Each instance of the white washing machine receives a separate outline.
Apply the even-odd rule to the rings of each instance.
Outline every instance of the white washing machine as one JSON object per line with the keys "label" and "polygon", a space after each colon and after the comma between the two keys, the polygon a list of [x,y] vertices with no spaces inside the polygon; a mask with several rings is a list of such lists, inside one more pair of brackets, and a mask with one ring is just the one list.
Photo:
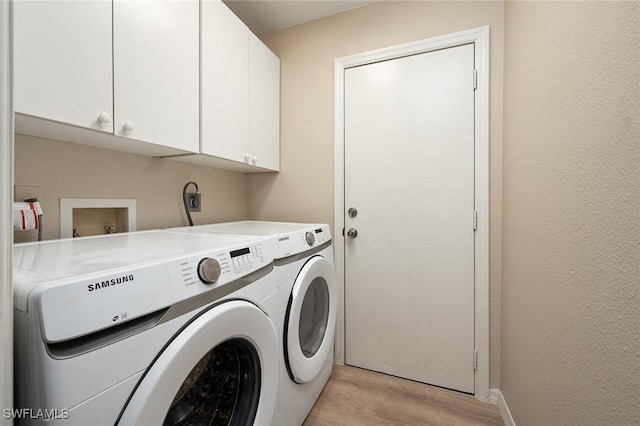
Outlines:
{"label": "white washing machine", "polygon": [[179,232],[208,233],[219,235],[248,235],[270,237],[278,288],[277,294],[279,315],[278,327],[281,349],[277,425],[301,425],[323,389],[331,374],[333,362],[333,347],[338,295],[336,284],[331,233],[328,225],[247,221],[179,228]]}
{"label": "white washing machine", "polygon": [[29,424],[90,425],[163,425],[194,424],[271,425],[274,421],[277,401],[279,358],[276,318],[277,314],[276,285],[271,247],[267,239],[184,234],[159,231],[142,232],[14,245],[13,258],[15,333],[15,416]]}

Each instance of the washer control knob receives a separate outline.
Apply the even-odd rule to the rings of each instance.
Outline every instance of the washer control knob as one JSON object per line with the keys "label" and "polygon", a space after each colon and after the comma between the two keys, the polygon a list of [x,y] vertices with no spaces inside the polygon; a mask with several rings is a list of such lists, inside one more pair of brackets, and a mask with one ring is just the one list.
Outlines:
{"label": "washer control knob", "polygon": [[315,235],[311,232],[306,232],[305,236],[306,242],[307,242],[309,246],[313,246],[313,245],[315,242]]}
{"label": "washer control knob", "polygon": [[197,272],[200,279],[203,283],[207,284],[211,284],[218,280],[221,274],[221,268],[219,263],[216,259],[210,258],[203,258],[198,265]]}

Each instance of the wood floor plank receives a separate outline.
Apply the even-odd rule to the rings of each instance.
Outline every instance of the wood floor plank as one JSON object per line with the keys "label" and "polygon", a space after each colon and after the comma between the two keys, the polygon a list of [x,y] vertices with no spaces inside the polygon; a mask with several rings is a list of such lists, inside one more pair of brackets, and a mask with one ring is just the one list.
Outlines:
{"label": "wood floor plank", "polygon": [[497,407],[462,394],[354,367],[336,365],[328,383],[306,420],[303,426],[364,426],[387,425],[442,425],[461,426],[484,425],[504,425]]}

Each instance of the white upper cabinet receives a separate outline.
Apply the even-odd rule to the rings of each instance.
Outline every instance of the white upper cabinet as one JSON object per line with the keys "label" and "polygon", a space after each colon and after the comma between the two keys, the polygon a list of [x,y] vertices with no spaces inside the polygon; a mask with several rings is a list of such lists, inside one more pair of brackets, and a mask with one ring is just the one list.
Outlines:
{"label": "white upper cabinet", "polygon": [[279,126],[280,110],[280,63],[278,57],[265,46],[256,36],[251,33],[249,43],[249,152],[251,156],[250,161],[257,166],[273,170],[279,170],[279,152],[280,130]]}
{"label": "white upper cabinet", "polygon": [[[60,0],[38,1],[23,0],[14,2],[14,59],[16,132],[148,155],[168,155],[199,152],[199,2],[192,0],[118,0],[64,1]],[[89,132],[83,129],[99,130],[108,134]]]}
{"label": "white upper cabinet", "polygon": [[205,157],[182,157],[178,160],[202,164],[211,164],[218,167],[244,171],[279,171],[279,90],[280,68],[279,59],[219,0],[203,0],[201,12],[201,152]]}
{"label": "white upper cabinet", "polygon": [[236,161],[244,161],[244,156],[247,151],[249,110],[248,99],[248,55],[249,29],[220,0],[204,0],[202,3],[201,28],[201,45],[202,49],[201,68],[201,83],[202,97],[201,101],[202,153]]}
{"label": "white upper cabinet", "polygon": [[279,171],[279,60],[221,0],[20,0],[14,2],[14,96],[16,132],[36,136],[152,156],[174,157],[180,161],[246,172]]}
{"label": "white upper cabinet", "polygon": [[149,0],[143,1],[113,0],[114,76],[114,128],[116,135],[193,152],[199,152],[199,2],[191,0]]}
{"label": "white upper cabinet", "polygon": [[14,1],[14,107],[16,112],[96,130],[113,133],[112,42],[112,1],[96,0],[92,1]]}

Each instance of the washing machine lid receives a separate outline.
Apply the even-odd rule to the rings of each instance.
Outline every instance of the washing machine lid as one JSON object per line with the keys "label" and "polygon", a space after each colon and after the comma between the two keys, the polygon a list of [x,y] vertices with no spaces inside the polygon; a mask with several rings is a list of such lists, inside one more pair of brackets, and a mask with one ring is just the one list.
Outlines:
{"label": "washing machine lid", "polygon": [[261,236],[270,238],[274,259],[280,259],[298,254],[331,242],[331,234],[329,226],[325,224],[256,221],[240,221],[233,222],[212,224],[170,229],[169,231],[174,231],[220,235],[230,235]]}
{"label": "washing machine lid", "polygon": [[77,281],[83,278],[99,277],[109,275],[109,279],[126,276],[129,271],[159,267],[161,275],[164,268],[163,263],[175,261],[185,257],[225,250],[230,248],[262,242],[267,248],[261,253],[265,263],[271,262],[273,258],[265,238],[244,236],[221,236],[166,232],[155,230],[90,237],[46,241],[34,243],[16,244],[13,249],[13,272],[14,304],[16,308],[26,311],[28,295],[37,287],[47,284],[61,285],[68,281]]}
{"label": "washing machine lid", "polygon": [[191,227],[173,228],[178,229],[186,230],[190,232],[209,232],[217,234],[252,235],[263,236],[275,236],[303,230],[311,229],[316,226],[323,226],[319,224],[303,223],[277,222],[260,221],[238,221],[232,222],[202,225]]}

